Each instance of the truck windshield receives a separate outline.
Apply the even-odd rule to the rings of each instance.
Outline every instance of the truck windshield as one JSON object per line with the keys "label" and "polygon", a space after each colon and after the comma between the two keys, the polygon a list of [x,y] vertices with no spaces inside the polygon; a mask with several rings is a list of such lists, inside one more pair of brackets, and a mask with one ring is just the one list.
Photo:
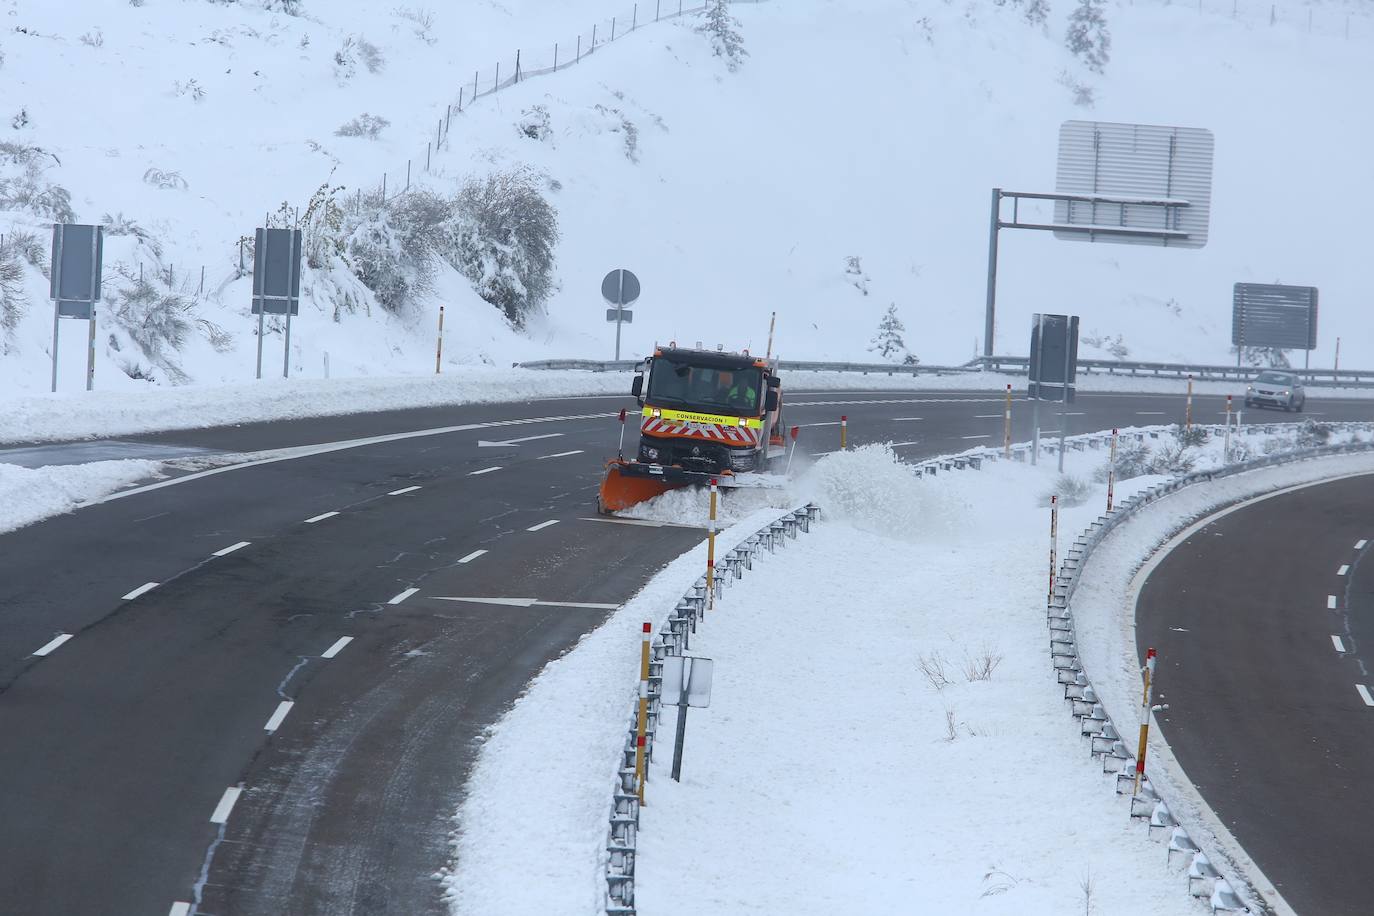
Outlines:
{"label": "truck windshield", "polygon": [[699,366],[665,357],[658,357],[653,360],[645,403],[655,406],[742,416],[758,416],[762,385],[761,369],[754,367],[733,369]]}

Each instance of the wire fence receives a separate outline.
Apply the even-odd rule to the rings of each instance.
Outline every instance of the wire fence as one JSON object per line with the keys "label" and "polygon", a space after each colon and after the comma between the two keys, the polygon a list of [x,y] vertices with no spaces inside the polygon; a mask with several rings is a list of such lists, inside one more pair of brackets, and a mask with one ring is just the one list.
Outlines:
{"label": "wire fence", "polygon": [[[575,66],[612,43],[622,40],[648,26],[704,12],[711,0],[646,0],[623,8],[616,14],[593,23],[586,31],[554,42],[527,48],[517,48],[488,66],[474,69],[471,78],[460,83],[449,97],[423,152],[408,160],[403,169],[385,173],[377,184],[383,204],[391,196],[408,191],[418,176],[431,172],[435,154],[446,148],[452,121],[476,102],[529,79],[549,75]],[[730,0],[734,3],[762,3],[768,0]]]}
{"label": "wire fence", "polygon": [[1374,10],[1367,4],[1349,4],[1318,7],[1314,5],[1288,5],[1260,0],[1182,0],[1176,4],[1168,0],[1151,0],[1158,5],[1195,9],[1200,17],[1223,17],[1250,27],[1288,28],[1312,35],[1349,40],[1374,38]]}

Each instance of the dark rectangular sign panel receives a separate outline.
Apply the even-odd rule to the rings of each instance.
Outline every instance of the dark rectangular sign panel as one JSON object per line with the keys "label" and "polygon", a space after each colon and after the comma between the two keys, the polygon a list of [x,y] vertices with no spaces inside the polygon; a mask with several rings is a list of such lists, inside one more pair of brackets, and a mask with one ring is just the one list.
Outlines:
{"label": "dark rectangular sign panel", "polygon": [[1233,295],[1233,313],[1232,344],[1239,347],[1257,347],[1314,350],[1317,345],[1317,325],[1318,291],[1315,287],[1235,283]]}
{"label": "dark rectangular sign panel", "polygon": [[302,253],[302,231],[290,229],[260,229],[256,229],[253,272],[252,313],[285,315],[289,306],[291,316],[299,315],[300,280]]}
{"label": "dark rectangular sign panel", "polygon": [[50,288],[50,298],[56,301],[59,317],[90,320],[94,303],[101,299],[101,276],[103,256],[103,230],[100,226],[75,224],[54,224],[53,231]]}
{"label": "dark rectangular sign panel", "polygon": [[1028,398],[1064,402],[1067,388],[1067,402],[1074,401],[1077,355],[1079,317],[1075,316],[1044,314],[1033,315],[1030,350]]}

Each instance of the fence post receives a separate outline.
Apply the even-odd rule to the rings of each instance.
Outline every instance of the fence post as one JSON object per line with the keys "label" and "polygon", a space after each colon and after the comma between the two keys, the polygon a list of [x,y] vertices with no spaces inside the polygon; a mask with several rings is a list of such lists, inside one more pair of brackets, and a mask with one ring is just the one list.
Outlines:
{"label": "fence post", "polygon": [[659,21],[660,14],[661,0],[656,0],[655,17],[655,22]]}
{"label": "fence post", "polygon": [[465,87],[460,87],[460,94],[458,102],[458,111],[461,113],[463,110],[463,96]]}
{"label": "fence post", "polygon": [[518,48],[515,63],[515,75],[514,79],[517,84],[520,81],[521,75],[521,52]]}
{"label": "fence post", "polygon": [[580,34],[579,34],[576,41],[575,58],[575,63],[580,63]]}
{"label": "fence post", "polygon": [[594,51],[596,43],[596,24],[594,23],[591,36],[591,43],[589,49],[589,53]]}
{"label": "fence post", "polygon": [[428,173],[431,167],[431,162],[432,144],[427,142],[427,150],[425,171]]}
{"label": "fence post", "polygon": [[612,26],[610,40],[612,43],[615,39],[616,19],[614,16],[611,23]]}
{"label": "fence post", "polygon": [[493,92],[498,91],[500,87],[499,72],[499,61],[497,61],[495,67],[495,74],[493,88]]}
{"label": "fence post", "polygon": [[381,190],[381,202],[384,206],[386,201],[387,181],[387,174],[384,172]]}
{"label": "fence post", "polygon": [[554,61],[553,68],[554,72],[557,72],[558,66],[558,58],[559,48],[558,43],[555,43],[554,56]]}
{"label": "fence post", "polygon": [[632,10],[632,24],[631,31],[634,31],[637,26],[637,3],[635,3]]}
{"label": "fence post", "polygon": [[436,129],[436,138],[434,142],[435,148],[439,148],[442,142],[444,127],[444,119],[439,119]]}
{"label": "fence post", "polygon": [[472,99],[475,100],[478,96],[479,92],[478,88],[478,84],[479,72],[475,70],[474,75],[474,93]]}
{"label": "fence post", "polygon": [[[454,107],[450,104],[446,106],[446,115],[443,124],[443,134],[446,136],[450,129],[452,109]],[[460,89],[460,98],[461,96],[461,87]]]}
{"label": "fence post", "polygon": [[405,191],[408,191],[411,180],[411,160],[408,159],[407,162]]}

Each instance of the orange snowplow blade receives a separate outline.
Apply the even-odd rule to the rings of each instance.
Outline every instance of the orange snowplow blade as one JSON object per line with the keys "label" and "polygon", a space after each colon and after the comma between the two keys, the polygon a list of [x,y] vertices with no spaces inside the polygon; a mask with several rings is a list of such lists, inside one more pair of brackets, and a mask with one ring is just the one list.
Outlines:
{"label": "orange snowplow blade", "polygon": [[607,463],[604,477],[599,490],[598,507],[602,514],[626,509],[674,489],[690,485],[686,482],[671,482],[659,478],[621,474],[622,462],[613,459]]}

